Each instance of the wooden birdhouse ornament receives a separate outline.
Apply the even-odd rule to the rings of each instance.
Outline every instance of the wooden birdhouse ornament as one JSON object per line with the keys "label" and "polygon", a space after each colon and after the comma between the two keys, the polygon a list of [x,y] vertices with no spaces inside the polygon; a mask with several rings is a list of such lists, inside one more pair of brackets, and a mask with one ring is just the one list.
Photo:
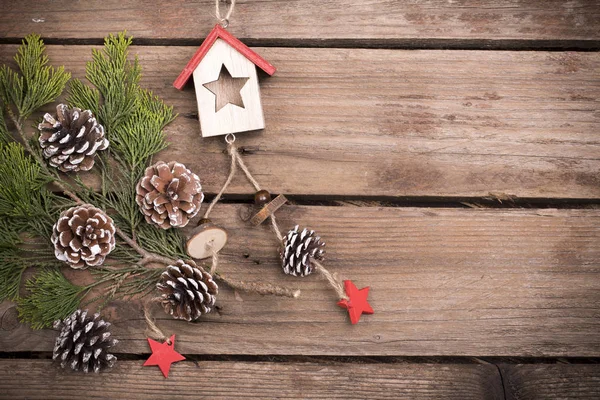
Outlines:
{"label": "wooden birdhouse ornament", "polygon": [[265,127],[256,68],[257,66],[269,75],[273,75],[276,70],[273,66],[228,32],[224,28],[217,24],[185,67],[174,83],[175,88],[182,90],[189,79],[193,74],[202,136],[208,137],[261,129]]}

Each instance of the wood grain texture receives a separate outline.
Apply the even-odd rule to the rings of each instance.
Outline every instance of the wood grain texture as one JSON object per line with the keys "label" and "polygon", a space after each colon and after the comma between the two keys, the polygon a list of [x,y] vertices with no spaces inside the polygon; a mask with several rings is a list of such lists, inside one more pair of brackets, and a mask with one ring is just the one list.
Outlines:
{"label": "wood grain texture", "polygon": [[[285,231],[297,223],[316,230],[327,244],[325,267],[353,280],[358,287],[371,286],[369,300],[376,314],[363,316],[358,325],[350,326],[346,311],[336,306],[335,292],[316,275],[300,278],[284,275],[279,264],[275,239],[267,227],[251,228],[240,221],[238,214],[245,205],[219,205],[213,212],[211,220],[229,230],[229,242],[223,250],[219,270],[231,277],[248,281],[263,281],[302,289],[300,299],[277,298],[235,293],[221,285],[217,302],[219,310],[194,323],[174,321],[157,307],[153,311],[160,329],[168,335],[177,333],[178,349],[185,354],[377,355],[408,356],[548,356],[599,357],[600,350],[600,210],[521,210],[441,209],[283,206],[278,213],[280,225]],[[113,323],[113,333],[121,342],[114,350],[120,353],[144,353],[148,351],[141,306],[134,302],[120,302],[106,309],[107,316]],[[6,302],[1,310],[0,351],[51,351],[55,333],[49,330],[33,332],[15,323],[14,310]],[[85,276],[83,272],[70,276]]]}
{"label": "wood grain texture", "polygon": [[[244,158],[261,185],[274,193],[310,195],[373,196],[488,196],[490,192],[533,198],[600,198],[600,79],[600,53],[510,52],[260,48],[259,53],[278,67],[278,73],[261,81],[261,89],[267,129],[238,136],[238,144],[256,149]],[[206,193],[216,193],[225,179],[229,166],[222,137],[201,139],[198,127],[195,93],[191,83],[183,93],[172,87],[172,82],[195,51],[195,47],[136,47],[131,50],[140,56],[144,84],[175,106],[181,116],[166,129],[171,146],[157,158],[183,162],[200,176]],[[51,62],[64,65],[77,76],[84,77],[84,63],[91,58],[89,46],[48,46]],[[232,182],[229,193],[250,193],[252,188],[241,176]],[[0,62],[9,62],[17,46],[0,46]]]}
{"label": "wood grain texture", "polygon": [[557,399],[600,399],[600,365],[579,365],[558,364],[554,365],[499,365],[503,377],[506,395],[506,400],[533,400],[542,399],[546,400]]}
{"label": "wood grain texture", "polygon": [[181,399],[231,399],[250,398],[273,399],[413,399],[500,400],[504,398],[497,367],[490,365],[379,364],[358,365],[352,364],[274,363],[222,362],[181,362],[173,365],[168,379],[164,379],[157,368],[142,367],[142,361],[118,361],[114,369],[99,376],[68,373],[54,367],[49,360],[0,360],[0,387],[1,397],[51,400],[56,399],[80,399],[84,392],[86,398],[152,399],[176,398]]}
{"label": "wood grain texture", "polygon": [[[376,40],[392,43],[402,39],[456,39],[579,40],[600,39],[600,3],[595,0],[566,1],[562,0],[415,0],[403,1],[371,0],[365,1],[343,0],[328,1],[316,0],[274,0],[257,2],[250,0],[237,2],[229,30],[240,38],[263,40],[309,40],[315,43],[325,40]],[[52,38],[103,38],[107,33],[126,29],[136,37],[154,39],[182,38],[199,41],[208,34],[216,22],[213,0],[190,1],[174,0],[164,4],[149,0],[123,0],[87,1],[85,7],[78,7],[75,18],[72,3],[66,0],[52,1],[22,1],[4,2],[0,20],[0,37],[21,37],[33,31]]]}

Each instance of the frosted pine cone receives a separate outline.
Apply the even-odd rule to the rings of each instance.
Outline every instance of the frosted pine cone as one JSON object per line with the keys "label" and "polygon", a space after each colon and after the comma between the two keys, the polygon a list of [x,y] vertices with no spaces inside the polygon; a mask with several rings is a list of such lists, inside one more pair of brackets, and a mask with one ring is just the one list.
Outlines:
{"label": "frosted pine cone", "polygon": [[306,228],[299,232],[299,227],[297,224],[294,229],[289,231],[283,241],[283,248],[280,253],[282,262],[283,271],[287,274],[295,276],[306,276],[313,272],[314,268],[312,260],[322,260],[325,252],[324,248],[325,244],[321,240],[320,236],[315,236],[315,232]]}
{"label": "frosted pine cone", "polygon": [[53,360],[59,361],[62,368],[68,366],[75,371],[92,372],[97,373],[102,370],[113,367],[117,359],[113,354],[108,353],[108,349],[119,343],[116,339],[110,338],[109,323],[99,318],[99,313],[89,317],[87,311],[77,310],[63,321],[59,320],[54,323],[54,328],[61,330],[56,340],[53,352]]}
{"label": "frosted pine cone", "polygon": [[54,117],[47,113],[44,117],[44,121],[37,126],[40,131],[39,142],[43,151],[44,158],[48,159],[50,165],[64,172],[75,171],[87,171],[93,168],[96,151],[105,150],[110,143],[105,137],[104,127],[98,123],[89,110],[83,111],[75,106],[71,109],[64,104],[59,104],[56,108],[58,116]]}
{"label": "frosted pine cone", "polygon": [[51,240],[55,247],[55,254],[58,260],[67,262],[73,269],[84,269],[90,266],[99,266],[104,262],[105,258],[115,247],[115,234],[116,228],[112,219],[101,210],[91,205],[87,204],[81,206],[73,207],[63,212],[54,226]]}
{"label": "frosted pine cone", "polygon": [[164,229],[168,229],[172,227],[184,227],[199,211],[204,197],[199,177],[188,169],[183,164],[176,162],[165,163],[161,161],[146,169],[145,174],[136,187],[136,201],[147,222],[158,226]]}
{"label": "frosted pine cone", "polygon": [[161,302],[166,312],[175,318],[190,321],[198,319],[202,315],[211,312],[213,306],[214,306],[218,292],[218,286],[212,279],[211,275],[195,265],[186,264],[182,260],[178,260],[176,265],[169,265],[166,270],[161,276],[157,288],[161,295]]}

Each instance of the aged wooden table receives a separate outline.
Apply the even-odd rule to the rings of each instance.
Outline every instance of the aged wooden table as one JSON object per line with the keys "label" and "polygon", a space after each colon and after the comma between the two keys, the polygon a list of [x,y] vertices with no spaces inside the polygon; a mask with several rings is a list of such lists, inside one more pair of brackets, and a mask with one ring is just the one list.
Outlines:
{"label": "aged wooden table", "polygon": [[[13,303],[0,304],[0,397],[13,399],[116,398],[386,398],[527,399],[600,398],[600,73],[600,2],[591,0],[441,0],[405,1],[239,0],[229,30],[279,68],[276,75],[261,81],[267,130],[241,136],[241,144],[254,150],[244,155],[260,182],[273,193],[286,193],[293,202],[279,211],[280,224],[287,229],[296,221],[317,230],[328,242],[328,267],[371,289],[370,299],[376,313],[351,326],[330,289],[315,276],[300,280],[282,275],[268,230],[253,230],[239,220],[238,212],[252,196],[243,177],[236,178],[212,219],[229,229],[231,238],[223,253],[223,270],[245,280],[263,279],[302,288],[303,296],[295,300],[241,294],[223,287],[219,299],[221,310],[196,324],[178,323],[157,312],[159,326],[178,335],[178,348],[189,360],[175,365],[167,381],[156,368],[141,368],[149,352],[139,303],[115,303],[106,310],[119,340],[117,367],[100,375],[74,375],[55,368],[50,361],[54,331],[32,331],[18,323]],[[170,85],[214,24],[213,0],[164,2],[124,0],[75,1],[3,1],[0,17],[0,60],[8,63],[23,35],[37,31],[46,40],[51,61],[82,77],[92,47],[98,47],[107,33],[126,29],[136,37],[134,49],[144,69],[143,83],[176,107],[180,117],[167,128],[171,146],[159,158],[184,162],[201,176],[206,193],[217,192],[228,164],[221,138],[200,139],[193,87],[180,93]]]}

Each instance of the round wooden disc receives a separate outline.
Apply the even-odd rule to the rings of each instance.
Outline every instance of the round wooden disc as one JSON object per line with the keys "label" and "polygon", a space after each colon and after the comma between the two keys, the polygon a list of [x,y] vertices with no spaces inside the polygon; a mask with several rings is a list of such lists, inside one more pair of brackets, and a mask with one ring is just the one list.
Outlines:
{"label": "round wooden disc", "polygon": [[[213,224],[203,224],[196,228],[192,233],[191,237],[188,239],[186,248],[188,253],[192,258],[201,259],[211,257],[213,251],[218,252],[225,246],[228,236],[225,230]],[[212,246],[208,246],[210,242]]]}

